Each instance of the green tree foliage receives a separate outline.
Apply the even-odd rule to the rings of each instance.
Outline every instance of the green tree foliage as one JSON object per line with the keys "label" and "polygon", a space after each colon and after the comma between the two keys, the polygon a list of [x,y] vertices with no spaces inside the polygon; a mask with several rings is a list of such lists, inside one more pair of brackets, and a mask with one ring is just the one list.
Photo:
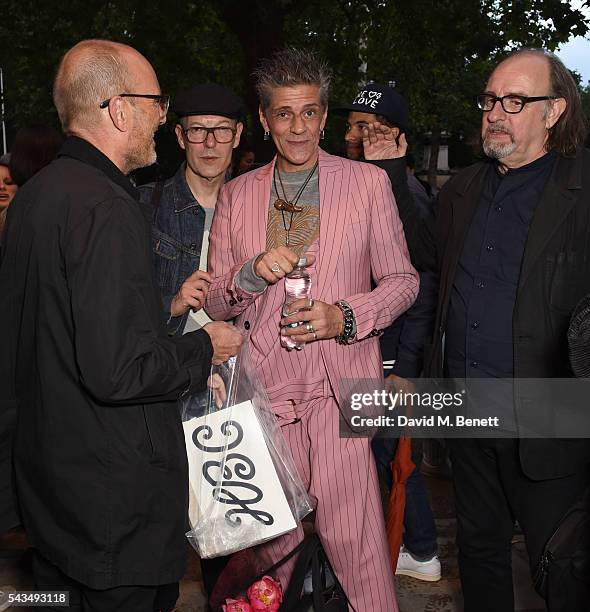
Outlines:
{"label": "green tree foliage", "polygon": [[[522,46],[541,47],[552,50],[575,34],[586,35],[588,26],[581,12],[573,9],[569,3],[558,0],[483,0],[479,1],[445,0],[434,3],[427,0],[414,0],[410,3],[382,2],[372,14],[372,22],[366,48],[368,74],[378,81],[393,77],[410,101],[415,133],[431,132],[432,142],[436,148],[441,133],[461,134],[468,140],[476,140],[474,135],[479,129],[480,114],[475,107],[474,98],[481,90],[494,65],[511,49]],[[433,163],[430,169],[431,180],[436,169]],[[430,160],[436,160],[438,152],[434,150]]]}
{"label": "green tree foliage", "polygon": [[105,38],[130,44],[146,55],[153,64],[159,77],[163,91],[175,92],[195,82],[214,81],[230,85],[241,93],[243,65],[243,54],[236,38],[219,15],[214,2],[199,0],[188,2],[169,0],[165,3],[141,2],[137,0],[73,0],[67,3],[47,2],[34,2],[30,0],[4,0],[2,13],[11,17],[0,20],[0,36],[3,42],[0,60],[5,79],[5,109],[7,121],[15,127],[32,123],[58,123],[51,99],[52,80],[59,60],[65,51],[78,41],[88,38]]}
{"label": "green tree foliage", "polygon": [[333,93],[334,100],[351,100],[361,83],[373,80],[385,83],[393,80],[409,100],[413,127],[412,140],[425,133],[430,133],[435,147],[443,133],[462,142],[477,141],[480,117],[474,101],[494,65],[512,48],[523,46],[543,47],[552,50],[573,35],[585,35],[589,29],[581,11],[573,9],[568,1],[556,0],[415,0],[408,2],[392,0],[332,0],[323,2],[320,11],[314,1],[302,0],[286,19],[285,34],[288,42],[317,50],[335,70]]}
{"label": "green tree foliage", "polygon": [[[127,42],[142,51],[154,64],[164,91],[174,93],[195,82],[214,81],[226,84],[245,97],[249,107],[250,131],[257,125],[257,105],[250,74],[259,59],[286,43],[317,51],[334,69],[333,100],[350,101],[360,85],[370,80],[385,82],[393,79],[409,100],[414,128],[412,137],[431,132],[434,145],[441,133],[463,141],[475,140],[480,118],[473,101],[493,66],[510,48],[523,45],[553,49],[573,35],[585,35],[589,27],[581,12],[564,0],[393,0],[200,0],[153,3],[136,0],[72,0],[68,3],[25,0],[4,0],[2,13],[10,17],[0,21],[0,66],[4,69],[6,118],[12,128],[35,122],[57,123],[51,99],[51,84],[60,56],[77,41],[91,36]],[[333,149],[342,141],[342,124],[329,131],[327,147]]]}

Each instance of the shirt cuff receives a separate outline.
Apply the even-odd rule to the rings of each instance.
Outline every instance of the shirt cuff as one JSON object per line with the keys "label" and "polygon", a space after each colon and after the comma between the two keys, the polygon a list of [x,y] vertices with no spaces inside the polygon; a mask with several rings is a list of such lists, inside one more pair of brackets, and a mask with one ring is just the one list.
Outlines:
{"label": "shirt cuff", "polygon": [[255,294],[260,293],[266,289],[268,285],[267,281],[256,274],[254,270],[254,264],[258,256],[258,255],[246,262],[235,277],[235,283],[238,288],[249,293],[253,293]]}

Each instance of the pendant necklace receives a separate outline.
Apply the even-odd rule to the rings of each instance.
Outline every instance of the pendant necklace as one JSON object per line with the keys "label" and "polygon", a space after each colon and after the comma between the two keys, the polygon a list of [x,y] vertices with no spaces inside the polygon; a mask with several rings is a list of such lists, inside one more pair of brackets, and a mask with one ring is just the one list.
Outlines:
{"label": "pendant necklace", "polygon": [[[278,199],[274,202],[274,208],[281,212],[283,224],[286,235],[286,246],[289,246],[290,233],[292,225],[294,213],[301,212],[303,208],[296,204],[307,186],[318,166],[319,159],[315,164],[292,200],[287,199],[286,193],[278,167],[278,164],[275,164],[273,175],[273,179],[274,189]],[[278,191],[276,179],[278,173],[279,181],[283,197],[281,198]],[[285,212],[290,213],[290,217],[288,227],[285,216]]]}

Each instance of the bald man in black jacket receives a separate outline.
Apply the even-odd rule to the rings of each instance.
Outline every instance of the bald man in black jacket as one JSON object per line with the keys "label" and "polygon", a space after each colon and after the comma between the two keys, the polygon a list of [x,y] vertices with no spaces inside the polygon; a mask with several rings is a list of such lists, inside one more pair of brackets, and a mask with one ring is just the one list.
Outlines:
{"label": "bald man in black jacket", "polygon": [[69,134],[58,159],[28,182],[10,208],[0,273],[0,320],[2,341],[2,414],[17,414],[14,456],[17,495],[28,540],[36,549],[33,565],[37,589],[70,591],[70,609],[139,612],[173,608],[186,561],[187,463],[177,399],[183,394],[204,389],[212,361],[219,363],[236,353],[243,338],[231,325],[217,322],[179,338],[168,338],[159,293],[151,271],[150,212],[142,208],[136,191],[125,174],[155,161],[154,133],[165,120],[167,97],[162,96],[155,73],[147,60],[132,48],[107,41],[83,41],[64,55],[55,81],[54,98],[65,131]]}

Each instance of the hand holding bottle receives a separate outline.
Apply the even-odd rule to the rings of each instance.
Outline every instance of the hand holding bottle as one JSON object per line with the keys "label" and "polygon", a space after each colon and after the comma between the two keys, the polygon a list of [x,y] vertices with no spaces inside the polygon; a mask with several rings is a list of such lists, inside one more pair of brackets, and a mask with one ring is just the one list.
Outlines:
{"label": "hand holding bottle", "polygon": [[[275,284],[282,278],[293,271],[297,265],[299,258],[297,254],[286,246],[279,246],[281,247],[271,249],[259,255],[254,263],[254,271],[256,275],[265,280],[270,284]],[[311,255],[307,255],[307,266],[311,265],[315,260],[315,256]]]}
{"label": "hand holding bottle", "polygon": [[342,334],[344,323],[343,313],[338,306],[315,300],[308,300],[297,300],[291,304],[293,314],[281,318],[281,338],[285,338],[302,346],[307,343],[317,340],[334,338]]}

